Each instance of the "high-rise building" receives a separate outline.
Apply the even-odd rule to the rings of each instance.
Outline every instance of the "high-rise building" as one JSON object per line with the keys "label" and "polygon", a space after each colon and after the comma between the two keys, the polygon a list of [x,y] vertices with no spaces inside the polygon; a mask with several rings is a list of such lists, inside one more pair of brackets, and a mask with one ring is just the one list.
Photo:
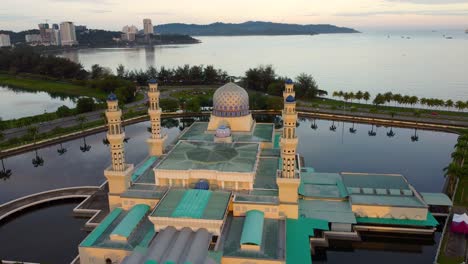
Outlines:
{"label": "high-rise building", "polygon": [[138,30],[136,26],[133,25],[129,26],[127,25],[123,27],[122,32],[122,40],[129,41],[135,41],[136,36],[138,32]]}
{"label": "high-rise building", "polygon": [[60,31],[61,45],[64,46],[70,46],[77,45],[78,43],[76,36],[75,27],[73,23],[74,22],[65,21],[67,22],[62,22],[60,25]]}
{"label": "high-rise building", "polygon": [[7,47],[11,46],[10,37],[9,35],[5,34],[0,34],[0,47]]}
{"label": "high-rise building", "polygon": [[42,40],[40,34],[27,34],[26,36],[25,34],[25,39],[26,43],[34,44],[38,44],[41,43]]}
{"label": "high-rise building", "polygon": [[151,19],[145,18],[147,19],[143,19],[144,30],[144,34],[147,35],[154,34],[154,30],[153,25]]}
{"label": "high-rise building", "polygon": [[39,23],[38,26],[40,33],[42,43],[47,45],[50,44],[51,40],[51,33],[49,28],[49,24],[47,23]]}
{"label": "high-rise building", "polygon": [[53,24],[52,27],[52,29],[59,30],[59,25],[57,24]]}

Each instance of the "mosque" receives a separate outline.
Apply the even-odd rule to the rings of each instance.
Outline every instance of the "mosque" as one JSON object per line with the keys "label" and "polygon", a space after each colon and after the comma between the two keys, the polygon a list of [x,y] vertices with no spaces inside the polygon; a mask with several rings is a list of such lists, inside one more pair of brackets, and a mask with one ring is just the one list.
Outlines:
{"label": "mosque", "polygon": [[144,263],[148,264],[163,263],[312,263],[313,246],[327,247],[329,239],[359,240],[361,232],[389,232],[432,236],[438,224],[432,209],[450,208],[452,202],[443,194],[417,192],[404,176],[396,174],[340,173],[320,173],[304,165],[297,151],[299,140],[296,133],[297,114],[294,85],[291,80],[286,80],[284,92],[283,128],[277,131],[273,123],[256,123],[249,109],[249,97],[247,91],[234,83],[228,83],[216,90],[213,99],[213,109],[209,122],[195,122],[174,141],[169,143],[161,128],[161,112],[157,80],[150,80],[148,93],[151,136],[147,141],[150,155],[137,166],[125,162],[124,135],[121,125],[121,113],[116,96],[112,94],[107,98],[108,139],[110,143],[111,165],[103,172],[108,181],[110,214],[79,244],[79,263]]}

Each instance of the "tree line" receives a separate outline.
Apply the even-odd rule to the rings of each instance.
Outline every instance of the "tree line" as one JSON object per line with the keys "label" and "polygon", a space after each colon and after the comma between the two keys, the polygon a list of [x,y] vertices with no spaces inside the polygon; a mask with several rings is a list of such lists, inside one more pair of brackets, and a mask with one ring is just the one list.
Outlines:
{"label": "tree line", "polygon": [[[448,109],[455,108],[461,111],[468,108],[468,101],[465,102],[460,100],[456,101],[450,100],[452,99],[445,100],[433,98],[418,98],[417,96],[403,95],[397,93],[388,92],[384,93],[379,93],[373,98],[372,103],[375,105],[381,105],[393,103],[401,105],[408,105],[413,106],[419,103],[421,105],[430,108],[446,107]],[[352,103],[354,99],[359,101],[363,100],[367,103],[371,98],[370,92],[365,92],[359,91],[355,93],[353,92],[334,91],[331,96],[341,98],[347,102],[349,99]]]}

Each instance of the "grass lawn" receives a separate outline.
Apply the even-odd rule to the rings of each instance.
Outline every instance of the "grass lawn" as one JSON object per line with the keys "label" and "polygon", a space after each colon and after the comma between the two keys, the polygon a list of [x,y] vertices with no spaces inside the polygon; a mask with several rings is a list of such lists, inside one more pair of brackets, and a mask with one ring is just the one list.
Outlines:
{"label": "grass lawn", "polygon": [[47,92],[73,96],[86,96],[104,99],[106,95],[102,92],[88,87],[71,84],[70,83],[45,80],[34,79],[21,77],[5,74],[0,74],[0,85],[4,85],[35,91],[43,91]]}

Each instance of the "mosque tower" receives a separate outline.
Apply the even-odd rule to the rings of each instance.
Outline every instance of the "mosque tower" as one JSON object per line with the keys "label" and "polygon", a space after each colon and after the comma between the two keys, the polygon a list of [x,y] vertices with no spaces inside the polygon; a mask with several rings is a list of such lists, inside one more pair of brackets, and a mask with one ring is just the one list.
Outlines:
{"label": "mosque tower", "polygon": [[158,90],[158,82],[154,79],[148,80],[149,89],[148,93],[149,101],[149,105],[148,112],[150,117],[151,125],[151,137],[147,140],[149,147],[149,156],[160,156],[163,154],[164,146],[164,142],[167,136],[162,136],[161,131],[161,109],[159,106],[159,99],[160,93]]}
{"label": "mosque tower", "polygon": [[285,89],[283,93],[284,101],[284,108],[282,112],[283,126],[283,132],[280,141],[281,153],[282,169],[277,179],[277,183],[279,187],[279,191],[280,209],[287,218],[297,218],[298,212],[298,188],[300,181],[299,174],[296,170],[296,152],[298,143],[298,139],[296,133],[297,114],[294,87],[292,80],[288,79],[285,84]]}
{"label": "mosque tower", "polygon": [[111,93],[107,99],[107,105],[108,107],[105,114],[107,119],[108,126],[107,139],[109,143],[111,155],[111,166],[104,171],[104,174],[108,181],[109,189],[109,203],[110,209],[121,206],[120,201],[120,194],[124,193],[130,185],[132,172],[134,167],[133,164],[126,164],[125,161],[124,145],[125,133],[122,128],[121,123],[122,112],[118,106],[118,101],[115,94]]}

